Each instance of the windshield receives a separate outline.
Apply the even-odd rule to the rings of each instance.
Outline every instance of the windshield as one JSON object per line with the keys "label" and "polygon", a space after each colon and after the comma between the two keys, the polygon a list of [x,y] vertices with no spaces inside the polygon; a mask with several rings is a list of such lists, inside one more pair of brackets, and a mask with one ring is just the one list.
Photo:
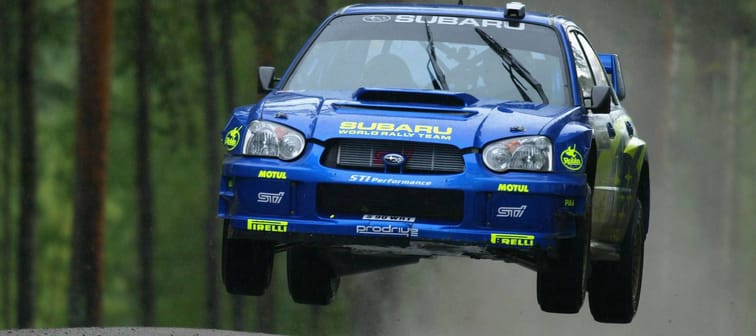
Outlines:
{"label": "windshield", "polygon": [[550,28],[532,24],[521,24],[517,27],[509,27],[505,21],[472,18],[400,15],[354,15],[335,18],[323,31],[294,69],[283,89],[293,91],[316,90],[342,90],[353,91],[361,87],[413,89],[445,89],[472,94],[480,99],[491,99],[507,101],[524,101],[522,90],[539,102],[539,93],[531,86],[521,84],[529,82],[519,74],[513,75],[496,51],[483,41],[474,28],[480,28],[492,37],[522,65],[542,87],[551,104],[568,105],[570,97],[562,51],[556,33]]}

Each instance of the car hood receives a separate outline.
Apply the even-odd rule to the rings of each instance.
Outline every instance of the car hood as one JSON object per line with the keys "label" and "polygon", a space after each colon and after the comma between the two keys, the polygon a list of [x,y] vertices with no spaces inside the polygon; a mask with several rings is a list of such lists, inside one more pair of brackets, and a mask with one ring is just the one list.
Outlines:
{"label": "car hood", "polygon": [[518,102],[486,101],[463,93],[429,90],[361,89],[349,95],[342,92],[309,92],[305,93],[280,91],[271,93],[253,108],[248,109],[250,119],[265,119],[289,126],[302,132],[306,138],[326,141],[336,138],[364,138],[407,141],[417,141],[448,144],[461,148],[480,147],[493,140],[519,136],[545,134],[545,129],[577,111],[576,107]]}

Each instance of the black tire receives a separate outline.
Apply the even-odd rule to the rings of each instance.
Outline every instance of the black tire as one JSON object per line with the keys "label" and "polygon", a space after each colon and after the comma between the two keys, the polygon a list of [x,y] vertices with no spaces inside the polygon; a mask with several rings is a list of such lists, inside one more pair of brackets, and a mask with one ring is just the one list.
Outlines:
{"label": "black tire", "polygon": [[228,238],[229,223],[226,219],[224,222],[224,231],[222,245],[222,278],[225,286],[228,293],[236,295],[258,296],[262,295],[269,286],[271,281],[273,262],[275,251],[274,249],[275,243],[270,241],[260,241],[241,239],[234,239]]}
{"label": "black tire", "polygon": [[340,282],[340,278],[334,272],[330,264],[321,251],[315,248],[301,247],[293,247],[287,251],[287,275],[289,291],[293,301],[301,304],[318,305],[326,305],[330,304],[337,292]]}
{"label": "black tire", "polygon": [[619,261],[609,262],[604,261],[594,263],[589,288],[589,299],[591,313],[596,321],[606,323],[618,323],[623,324],[630,323],[636,314],[639,302],[642,280],[645,236],[643,214],[643,206],[640,200],[636,200],[636,204],[631,218],[631,222],[624,239]]}
{"label": "black tire", "polygon": [[576,236],[560,245],[560,260],[544,258],[539,266],[537,274],[537,298],[542,311],[553,313],[572,314],[578,313],[583,305],[587,288],[588,274],[590,263],[589,258],[590,250],[591,216],[591,198],[589,193],[586,214],[576,221]]}

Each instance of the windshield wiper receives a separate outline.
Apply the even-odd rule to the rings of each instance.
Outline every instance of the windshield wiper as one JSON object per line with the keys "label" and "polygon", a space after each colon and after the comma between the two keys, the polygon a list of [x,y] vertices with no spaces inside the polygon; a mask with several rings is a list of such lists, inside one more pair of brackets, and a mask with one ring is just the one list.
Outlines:
{"label": "windshield wiper", "polygon": [[448,85],[444,74],[438,63],[435,51],[434,41],[428,24],[426,20],[425,27],[427,36],[428,44],[427,50],[429,57],[427,68],[432,82],[435,89],[448,90]]}
{"label": "windshield wiper", "polygon": [[513,70],[528,82],[537,92],[544,104],[548,104],[549,101],[541,85],[530,73],[526,68],[521,65],[507,49],[503,47],[490,35],[481,29],[476,27],[475,30],[484,42],[502,59],[504,67],[509,73],[513,82],[525,101],[532,102],[532,100],[526,92],[526,89],[519,79],[514,75]]}

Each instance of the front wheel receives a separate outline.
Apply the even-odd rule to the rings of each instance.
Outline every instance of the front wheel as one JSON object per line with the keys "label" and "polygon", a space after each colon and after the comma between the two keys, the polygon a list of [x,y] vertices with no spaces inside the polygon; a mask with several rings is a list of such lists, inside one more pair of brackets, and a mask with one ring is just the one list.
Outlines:
{"label": "front wheel", "polygon": [[596,321],[607,323],[630,323],[636,314],[639,302],[642,280],[645,235],[643,219],[643,206],[640,200],[636,200],[636,204],[623,242],[619,261],[609,262],[603,261],[594,263],[589,288],[589,298],[591,313]]}
{"label": "front wheel", "polygon": [[273,262],[275,252],[274,247],[274,242],[268,241],[258,241],[243,239],[233,239],[228,237],[229,225],[229,220],[224,220],[224,231],[222,243],[222,278],[227,291],[231,294],[238,295],[261,296],[268,287],[271,281]]}
{"label": "front wheel", "polygon": [[539,305],[543,311],[554,313],[573,314],[578,313],[584,302],[587,284],[589,265],[591,220],[590,193],[589,195],[585,215],[576,220],[576,236],[560,246],[560,259],[554,259],[546,258],[540,263],[537,274],[537,296]]}

